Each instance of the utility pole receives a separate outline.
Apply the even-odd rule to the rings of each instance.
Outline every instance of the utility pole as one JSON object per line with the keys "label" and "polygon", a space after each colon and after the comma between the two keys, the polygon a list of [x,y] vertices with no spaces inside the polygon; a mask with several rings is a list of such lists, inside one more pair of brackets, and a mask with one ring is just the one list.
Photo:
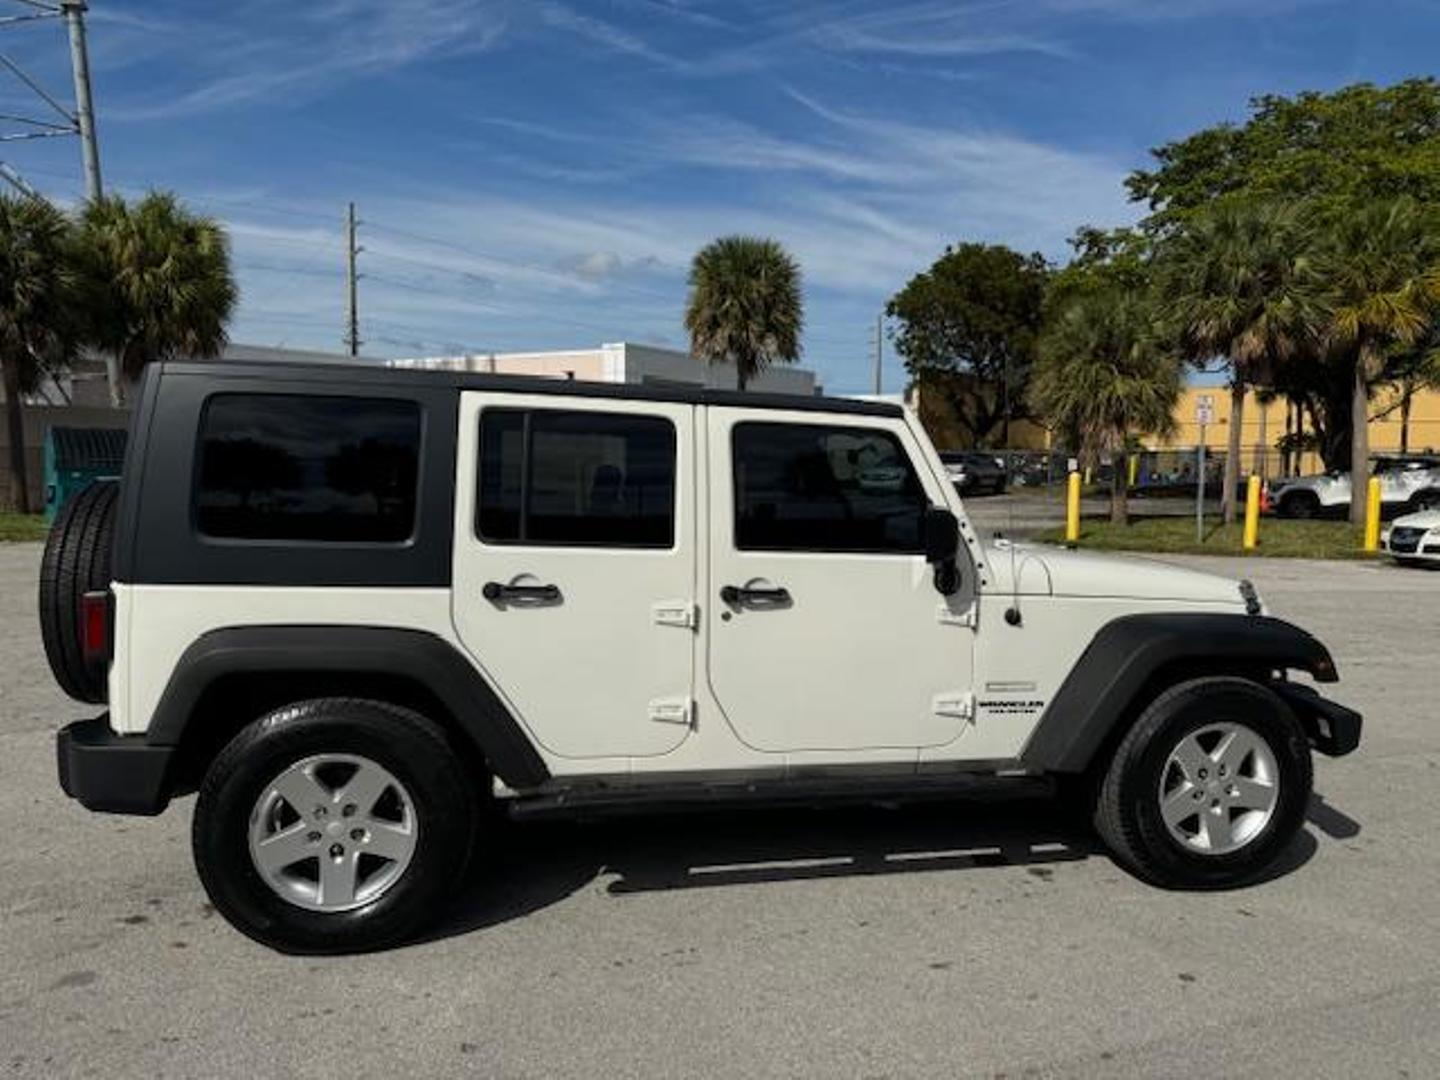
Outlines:
{"label": "utility pole", "polygon": [[883,315],[877,315],[875,331],[874,376],[874,386],[873,393],[878,396],[882,393],[882,372],[883,352],[882,335]]}
{"label": "utility pole", "polygon": [[61,0],[60,6],[66,23],[70,42],[76,103],[75,123],[81,141],[87,196],[92,202],[102,196],[102,185],[91,89],[91,84],[83,14],[87,8],[85,0]]}
{"label": "utility pole", "polygon": [[346,224],[346,235],[348,306],[348,315],[345,341],[350,357],[357,357],[360,344],[358,317],[357,270],[356,266],[358,253],[362,250],[356,243],[356,232],[357,222],[354,201],[348,204]]}

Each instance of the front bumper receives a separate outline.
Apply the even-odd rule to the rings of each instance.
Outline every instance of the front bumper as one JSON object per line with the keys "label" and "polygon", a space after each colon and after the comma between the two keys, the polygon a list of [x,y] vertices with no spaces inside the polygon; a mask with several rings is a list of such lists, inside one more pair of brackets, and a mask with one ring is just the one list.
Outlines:
{"label": "front bumper", "polygon": [[1305,729],[1309,741],[1316,751],[1331,757],[1343,756],[1358,748],[1363,722],[1360,713],[1325,698],[1309,686],[1286,681],[1272,683],[1272,687],[1290,706]]}
{"label": "front bumper", "polygon": [[91,719],[72,723],[57,734],[57,761],[60,785],[63,791],[90,810],[125,814],[156,815],[165,810],[170,798],[169,778],[176,747],[152,745],[142,736],[117,735],[110,727],[108,713]]}

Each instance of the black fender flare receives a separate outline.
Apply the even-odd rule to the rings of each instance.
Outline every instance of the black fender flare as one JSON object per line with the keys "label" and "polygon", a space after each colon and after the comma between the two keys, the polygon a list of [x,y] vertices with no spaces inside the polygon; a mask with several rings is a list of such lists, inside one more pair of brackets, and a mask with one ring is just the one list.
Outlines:
{"label": "black fender flare", "polygon": [[1157,675],[1179,663],[1199,675],[1245,668],[1271,673],[1302,669],[1321,683],[1339,680],[1330,652],[1309,633],[1283,620],[1235,613],[1176,612],[1135,614],[1119,617],[1100,628],[1052,699],[1019,757],[1029,771],[1076,773],[1085,771],[1117,726],[1129,720],[1141,694]]}
{"label": "black fender flare", "polygon": [[538,786],[550,778],[548,770],[523,729],[474,666],[454,645],[431,633],[412,629],[343,625],[259,625],[212,630],[199,637],[182,654],[159,701],[146,734],[147,744],[177,747],[206,690],[220,678],[237,674],[345,674],[385,675],[411,679],[429,690],[474,743],[494,773],[510,787],[520,789]]}

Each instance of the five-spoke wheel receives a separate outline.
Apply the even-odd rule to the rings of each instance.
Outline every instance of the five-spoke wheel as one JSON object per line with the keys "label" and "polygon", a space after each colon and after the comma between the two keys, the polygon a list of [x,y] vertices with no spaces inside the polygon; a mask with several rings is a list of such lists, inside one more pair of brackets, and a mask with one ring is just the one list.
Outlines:
{"label": "five-spoke wheel", "polygon": [[382,702],[357,699],[318,699],[285,706],[245,727],[213,762],[200,789],[193,826],[193,846],[200,877],[217,908],[245,934],[289,952],[331,952],[380,947],[406,938],[435,917],[465,870],[476,820],[476,789],[485,790],[489,778],[467,772],[441,727],[413,711]]}
{"label": "five-spoke wheel", "polygon": [[1234,675],[1184,681],[1158,695],[1133,724],[1109,761],[1095,800],[1095,826],[1118,861],[1149,881],[1177,887],[1226,887],[1252,879],[1269,869],[1299,831],[1311,791],[1312,771],[1309,745],[1302,728],[1284,701],[1264,683]]}
{"label": "five-spoke wheel", "polygon": [[261,876],[279,896],[298,906],[317,911],[344,911],[376,900],[403,875],[416,848],[418,831],[411,795],[391,773],[367,758],[345,754],[319,754],[288,765],[260,794],[251,813],[249,853]]}

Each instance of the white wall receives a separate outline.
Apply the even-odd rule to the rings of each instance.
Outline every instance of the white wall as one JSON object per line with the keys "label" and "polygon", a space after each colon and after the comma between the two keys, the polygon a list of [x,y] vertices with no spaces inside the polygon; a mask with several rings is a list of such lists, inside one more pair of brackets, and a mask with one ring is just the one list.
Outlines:
{"label": "white wall", "polygon": [[[637,384],[666,384],[734,390],[738,382],[733,364],[705,364],[684,351],[622,342],[603,344],[600,348],[538,352],[483,354],[462,356],[397,359],[389,362],[391,366],[555,377]],[[781,364],[768,369],[747,387],[756,392],[811,395],[820,391],[813,371]]]}

